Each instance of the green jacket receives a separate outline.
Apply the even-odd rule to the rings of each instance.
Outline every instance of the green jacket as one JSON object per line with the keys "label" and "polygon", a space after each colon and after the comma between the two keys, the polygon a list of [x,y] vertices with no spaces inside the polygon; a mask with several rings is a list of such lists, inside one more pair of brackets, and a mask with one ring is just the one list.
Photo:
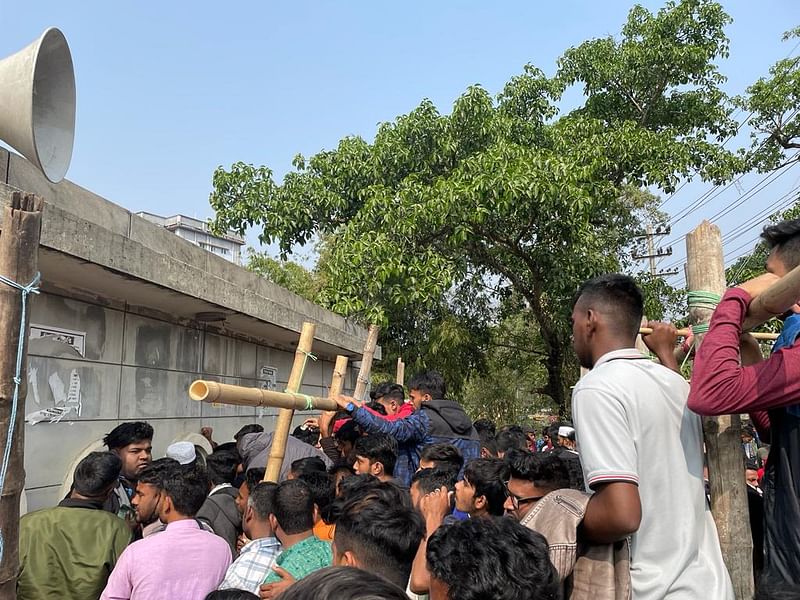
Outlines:
{"label": "green jacket", "polygon": [[109,575],[122,552],[131,540],[131,532],[124,520],[102,509],[102,504],[67,498],[54,508],[40,510],[23,516],[20,522],[19,547],[20,569],[17,586],[17,600],[42,600],[52,598],[68,600],[95,600],[99,598],[106,584]]}

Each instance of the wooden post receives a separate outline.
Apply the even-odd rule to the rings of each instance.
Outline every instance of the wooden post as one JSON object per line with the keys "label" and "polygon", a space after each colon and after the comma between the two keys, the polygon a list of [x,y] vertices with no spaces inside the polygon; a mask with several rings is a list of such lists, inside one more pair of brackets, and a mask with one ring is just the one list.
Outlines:
{"label": "wooden post", "polygon": [[376,325],[369,325],[368,334],[362,355],[361,364],[354,393],[354,397],[360,401],[364,401],[369,380],[374,354],[377,344],[379,329]]}
{"label": "wooden post", "polygon": [[[0,565],[0,598],[16,598],[16,581],[19,568],[19,516],[20,495],[24,486],[24,413],[26,392],[27,350],[27,335],[30,313],[28,309],[28,318],[23,326],[26,333],[21,376],[22,384],[19,391],[16,416],[13,426],[13,442],[5,482],[0,499],[0,531],[3,537],[4,548],[3,559]],[[0,238],[0,274],[22,285],[28,285],[34,278],[38,268],[38,251],[44,201],[35,195],[13,192],[10,206],[5,207]],[[11,416],[21,314],[21,291],[0,282],[0,366],[0,454],[5,448]]]}
{"label": "wooden post", "polygon": [[[724,561],[732,579],[735,595],[738,600],[751,599],[754,592],[751,537],[741,444],[741,423],[738,415],[703,418],[706,450],[708,460],[712,511],[717,527]],[[687,288],[689,292],[704,291],[722,295],[726,287],[722,242],[719,228],[705,221],[686,237],[687,263]],[[709,322],[714,310],[709,307],[689,304],[690,322],[695,325]],[[699,347],[703,338],[703,333],[697,333],[694,344]]]}
{"label": "wooden post", "polygon": [[[278,482],[281,467],[283,463],[289,431],[294,414],[294,410],[290,408],[281,408],[275,427],[265,473],[264,481]],[[314,323],[304,322],[299,342],[296,350],[294,362],[287,385],[287,392],[293,393],[298,392],[301,386],[305,367],[308,360],[312,347],[315,330]]]}
{"label": "wooden post", "polygon": [[396,379],[396,383],[400,385],[404,385],[404,380],[405,364],[400,356],[397,360]]}

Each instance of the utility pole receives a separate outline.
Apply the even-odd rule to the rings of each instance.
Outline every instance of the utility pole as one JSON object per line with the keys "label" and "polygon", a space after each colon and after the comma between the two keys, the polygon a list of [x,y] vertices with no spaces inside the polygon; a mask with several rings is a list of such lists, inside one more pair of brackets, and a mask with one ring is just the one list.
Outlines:
{"label": "utility pole", "polygon": [[657,237],[661,237],[671,234],[671,227],[659,225],[654,231],[652,225],[648,225],[646,233],[642,235],[634,236],[638,239],[646,239],[647,247],[647,254],[635,254],[631,257],[635,260],[648,260],[651,275],[660,277],[678,274],[678,270],[667,270],[657,271],[656,266],[656,259],[672,255],[672,247],[662,248],[656,248],[654,239]]}

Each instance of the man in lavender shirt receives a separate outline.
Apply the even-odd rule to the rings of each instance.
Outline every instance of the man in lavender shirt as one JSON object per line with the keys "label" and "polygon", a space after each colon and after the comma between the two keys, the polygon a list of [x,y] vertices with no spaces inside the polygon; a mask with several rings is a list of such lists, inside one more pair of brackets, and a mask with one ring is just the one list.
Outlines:
{"label": "man in lavender shirt", "polygon": [[132,502],[133,507],[145,502],[157,502],[159,519],[167,525],[165,530],[130,545],[122,554],[110,576],[100,600],[203,600],[208,593],[216,589],[224,577],[232,558],[229,546],[222,538],[201,528],[194,516],[205,500],[209,488],[208,477],[194,466],[176,465],[164,470],[158,485],[138,486]]}

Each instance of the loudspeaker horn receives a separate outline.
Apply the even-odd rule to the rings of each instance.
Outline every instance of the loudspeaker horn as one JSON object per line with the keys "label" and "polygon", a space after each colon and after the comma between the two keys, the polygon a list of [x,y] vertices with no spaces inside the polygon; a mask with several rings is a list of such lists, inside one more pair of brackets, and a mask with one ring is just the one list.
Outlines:
{"label": "loudspeaker horn", "polygon": [[38,39],[22,50],[0,61],[0,138],[37,166],[51,182],[57,183],[63,179],[70,163],[73,149],[76,102],[76,96],[73,63],[67,42],[62,32],[55,28],[48,28]]}

